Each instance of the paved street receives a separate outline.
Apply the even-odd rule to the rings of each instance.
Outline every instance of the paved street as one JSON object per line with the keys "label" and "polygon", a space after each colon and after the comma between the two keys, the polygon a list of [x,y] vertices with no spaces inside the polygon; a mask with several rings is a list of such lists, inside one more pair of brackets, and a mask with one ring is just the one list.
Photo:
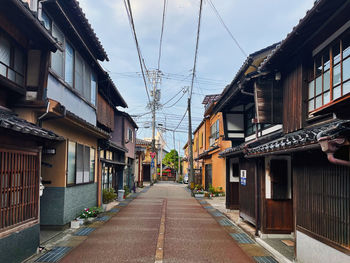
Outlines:
{"label": "paved street", "polygon": [[246,255],[230,235],[198,201],[190,196],[189,192],[181,185],[170,183],[158,183],[150,188],[147,192],[140,195],[102,226],[92,232],[82,244],[73,250],[60,261],[69,263],[74,262],[202,262],[253,262],[252,258]]}

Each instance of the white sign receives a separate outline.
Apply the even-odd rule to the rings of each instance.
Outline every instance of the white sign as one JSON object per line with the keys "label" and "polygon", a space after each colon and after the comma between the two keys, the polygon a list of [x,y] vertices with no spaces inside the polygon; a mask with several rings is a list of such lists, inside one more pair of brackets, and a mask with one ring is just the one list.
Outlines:
{"label": "white sign", "polygon": [[247,171],[246,170],[242,170],[241,169],[240,174],[241,185],[246,186],[246,175]]}

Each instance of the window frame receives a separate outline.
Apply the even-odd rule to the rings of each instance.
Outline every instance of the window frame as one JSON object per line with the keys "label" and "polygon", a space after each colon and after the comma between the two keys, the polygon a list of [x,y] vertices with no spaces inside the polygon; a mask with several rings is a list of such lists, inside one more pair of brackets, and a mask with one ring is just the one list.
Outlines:
{"label": "window frame", "polygon": [[[5,64],[4,62],[0,61],[0,66],[5,68],[5,75],[1,74],[0,75],[13,83],[14,83],[19,86],[24,88],[26,85],[27,60],[28,55],[24,48],[23,48],[9,35],[5,32],[1,30],[0,31],[0,42],[3,38],[4,39],[8,42],[10,47],[9,54],[9,65]],[[16,70],[16,57],[17,51],[19,51],[22,57],[22,62],[23,72],[20,72]],[[9,75],[9,70],[13,71],[14,73],[14,81]],[[17,78],[18,74],[22,79],[21,83],[17,82]]]}
{"label": "window frame", "polygon": [[[133,131],[129,126],[127,130],[128,142],[134,143],[132,142],[134,142],[133,138],[134,136],[133,135]],[[130,135],[131,133],[131,137]]]}
{"label": "window frame", "polygon": [[[63,82],[66,87],[68,87],[78,93],[81,98],[89,104],[96,108],[97,98],[98,80],[97,73],[89,65],[81,54],[77,50],[73,44],[69,40],[55,22],[51,20],[51,32],[56,31],[62,36],[62,47],[63,51],[51,52],[50,65],[50,69],[54,74],[57,78]],[[66,53],[67,44],[72,48],[73,52],[73,70],[72,83],[67,82],[66,75]],[[77,89],[76,84],[76,73],[77,57],[81,60],[82,64],[82,73],[81,71],[82,79],[82,90]],[[62,66],[62,75],[53,67],[52,62],[52,58],[58,54],[62,54],[61,58]],[[93,83],[96,85],[93,88]],[[88,83],[88,85],[84,84]]]}
{"label": "window frame", "polygon": [[[306,101],[307,105],[307,113],[309,118],[313,116],[313,112],[314,113],[324,108],[336,103],[340,100],[346,96],[350,96],[350,75],[344,80],[344,62],[350,62],[350,31],[348,30],[337,38],[332,41],[325,47],[321,51],[317,53],[313,56],[313,66],[310,72],[308,81],[307,92],[307,97]],[[320,94],[316,93],[317,85],[315,80],[321,76],[322,78],[322,90]],[[324,70],[324,54],[328,53],[329,59],[329,69]],[[321,74],[317,75],[317,60],[320,56],[321,58],[322,71]],[[325,90],[324,86],[325,84],[324,80],[326,72],[329,72],[329,89]],[[335,74],[335,70],[338,66],[340,67],[339,78],[339,83],[334,83]],[[316,98],[321,97],[321,106],[317,107],[317,103]],[[339,51],[339,55],[335,56],[334,51],[335,46]],[[348,84],[348,92],[344,94],[344,86]],[[325,100],[324,94],[329,92],[329,99]],[[313,96],[310,96],[311,90],[310,84],[313,85]],[[339,88],[339,95],[335,95],[335,90]],[[348,54],[344,57],[344,51],[348,50]],[[344,50],[345,44],[346,42],[348,46]],[[313,102],[313,107],[309,104]],[[334,61],[336,57],[338,59]]]}
{"label": "window frame", "polygon": [[[81,144],[72,140],[67,140],[67,160],[66,181],[66,187],[78,186],[79,185],[91,184],[95,183],[96,163],[96,149],[87,145]],[[69,144],[74,142],[75,146],[74,167],[74,183],[68,182],[69,175],[70,173],[69,169],[70,165],[69,156]],[[78,150],[78,146],[82,146],[82,157],[79,157],[82,159],[83,167],[82,181],[81,183],[77,183],[77,173],[78,171],[77,166]],[[88,167],[85,167],[86,161],[85,156],[87,148],[89,151],[88,157],[89,159],[89,163]],[[84,176],[85,171],[89,173],[89,177],[88,181],[85,181]],[[93,156],[95,157],[91,160],[91,154],[92,150],[94,152]]]}

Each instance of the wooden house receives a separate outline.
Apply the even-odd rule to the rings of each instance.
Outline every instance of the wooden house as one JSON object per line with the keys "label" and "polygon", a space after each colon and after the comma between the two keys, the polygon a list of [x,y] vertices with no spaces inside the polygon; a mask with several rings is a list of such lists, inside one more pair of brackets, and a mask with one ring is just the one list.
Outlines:
{"label": "wooden house", "polygon": [[[255,183],[255,215],[256,235],[293,233],[295,244],[295,261],[300,262],[350,262],[350,225],[349,142],[349,109],[350,57],[350,25],[348,19],[350,8],[350,1],[330,1],[320,0],[315,2],[314,6],[291,32],[271,53],[266,59],[257,65],[254,76],[246,75],[241,82],[244,90],[250,92],[253,105],[252,119],[257,131],[253,142],[237,142],[236,146],[222,153],[224,157],[238,156],[238,166],[233,165],[227,170],[228,176],[236,171],[240,178],[239,198],[241,198],[242,181],[249,185],[249,168],[242,170],[241,161],[250,162]],[[225,95],[229,103],[223,103],[221,109],[226,117],[226,136],[230,136],[233,119],[229,109],[234,103],[229,101],[229,95]],[[266,135],[259,136],[258,126],[270,129],[281,127]],[[241,210],[243,204],[240,200],[239,205]],[[228,207],[232,201],[228,198]]]}
{"label": "wooden house", "polygon": [[50,52],[54,52],[59,48],[56,41],[33,14],[28,4],[18,0],[8,0],[5,4],[2,0],[0,11],[0,262],[21,262],[38,250],[40,239],[40,198],[43,188],[41,183],[42,171],[42,165],[46,165],[43,161],[44,156],[51,154],[55,144],[64,139],[53,132],[43,128],[33,115],[33,108],[40,106],[27,103],[34,91],[42,94],[45,86],[45,72]]}
{"label": "wooden house", "polygon": [[136,163],[135,167],[138,180],[138,186],[143,186],[143,182],[150,182],[151,174],[151,155],[150,157],[151,149],[151,142],[140,139],[136,139]]}

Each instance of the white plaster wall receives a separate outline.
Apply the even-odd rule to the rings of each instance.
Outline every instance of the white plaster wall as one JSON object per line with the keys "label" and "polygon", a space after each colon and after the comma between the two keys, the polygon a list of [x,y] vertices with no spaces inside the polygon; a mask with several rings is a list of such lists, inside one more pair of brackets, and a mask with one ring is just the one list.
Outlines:
{"label": "white plaster wall", "polygon": [[331,247],[308,236],[298,231],[296,233],[297,257],[297,262],[300,263],[350,263],[350,257],[343,253]]}
{"label": "white plaster wall", "polygon": [[61,104],[66,107],[66,109],[93,125],[96,125],[96,111],[90,106],[64,86],[49,73],[47,88],[47,97],[57,101]]}

